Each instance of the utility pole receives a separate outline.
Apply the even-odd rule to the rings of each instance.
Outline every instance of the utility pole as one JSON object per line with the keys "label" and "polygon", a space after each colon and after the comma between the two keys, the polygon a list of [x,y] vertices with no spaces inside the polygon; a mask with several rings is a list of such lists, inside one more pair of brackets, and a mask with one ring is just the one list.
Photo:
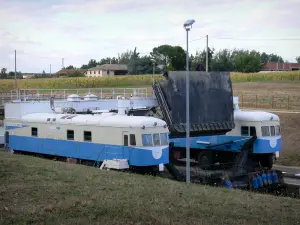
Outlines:
{"label": "utility pole", "polygon": [[62,58],[62,70],[64,67],[64,58]]}
{"label": "utility pole", "polygon": [[17,92],[17,81],[16,68],[16,49],[15,51],[15,80],[14,85]]}
{"label": "utility pole", "polygon": [[17,87],[17,80],[16,65],[16,49],[15,52],[15,75],[14,84],[16,92],[16,97],[19,98],[19,93]]}
{"label": "utility pole", "polygon": [[51,75],[51,63],[50,65],[50,77]]}
{"label": "utility pole", "polygon": [[208,72],[208,35],[206,35],[206,72]]}

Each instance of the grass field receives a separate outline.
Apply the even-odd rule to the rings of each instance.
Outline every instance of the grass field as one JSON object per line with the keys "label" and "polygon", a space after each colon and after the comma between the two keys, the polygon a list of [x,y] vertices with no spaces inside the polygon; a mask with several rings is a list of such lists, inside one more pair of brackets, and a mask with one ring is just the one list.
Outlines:
{"label": "grass field", "polygon": [[300,220],[299,210],[300,206],[300,200],[283,197],[276,197],[269,195],[255,194],[244,191],[224,189],[192,184],[188,187],[186,184],[157,177],[151,177],[111,171],[103,171],[89,167],[41,159],[27,156],[13,155],[0,151],[0,197],[1,201],[0,212],[0,224],[70,224],[74,225],[79,224],[167,224],[222,224],[235,225],[252,224],[256,225],[261,224],[298,224]]}
{"label": "grass field", "polygon": [[[141,75],[139,76],[125,76],[117,77],[95,78],[64,78],[42,79],[28,79],[18,80],[18,89],[31,88],[92,88],[109,87],[113,87],[148,86],[152,84],[152,75]],[[255,82],[278,81],[291,81],[300,82],[300,72],[297,71],[293,72],[287,72],[262,74],[258,73],[249,74],[235,73],[231,73],[231,78],[233,82]],[[14,80],[0,80],[0,90],[1,92],[13,90]],[[159,79],[163,76],[159,75],[155,75],[155,79]]]}

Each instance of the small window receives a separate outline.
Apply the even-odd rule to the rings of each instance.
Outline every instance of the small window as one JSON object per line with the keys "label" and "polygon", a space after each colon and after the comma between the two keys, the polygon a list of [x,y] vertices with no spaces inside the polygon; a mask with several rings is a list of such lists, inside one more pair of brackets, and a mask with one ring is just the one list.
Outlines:
{"label": "small window", "polygon": [[128,146],[128,135],[124,135],[124,146]]}
{"label": "small window", "polygon": [[53,118],[52,121],[56,121],[56,118]]}
{"label": "small window", "polygon": [[270,131],[268,126],[263,126],[261,127],[262,135],[263,136],[270,136]]}
{"label": "small window", "polygon": [[168,145],[168,142],[167,133],[161,133],[160,136],[161,141],[161,145]]}
{"label": "small window", "polygon": [[273,126],[270,127],[271,135],[271,136],[275,136],[275,127]]}
{"label": "small window", "polygon": [[134,134],[130,134],[130,145],[135,146],[136,144],[136,139]]}
{"label": "small window", "polygon": [[67,140],[74,140],[74,130],[67,130]]}
{"label": "small window", "polygon": [[250,136],[256,136],[256,128],[252,126],[250,128]]}
{"label": "small window", "polygon": [[38,129],[34,127],[32,127],[31,130],[31,134],[32,136],[36,136],[37,138],[38,134]]}
{"label": "small window", "polygon": [[142,137],[142,142],[143,146],[152,146],[153,145],[152,136],[151,134],[143,134]]}
{"label": "small window", "polygon": [[61,119],[64,119],[68,117],[68,115],[61,117]]}
{"label": "small window", "polygon": [[153,135],[153,139],[154,145],[160,145],[160,138],[158,133],[154,134]]}
{"label": "small window", "polygon": [[242,126],[241,129],[241,135],[244,136],[249,136],[249,127],[245,126]]}
{"label": "small window", "polygon": [[90,131],[84,131],[84,141],[90,141],[88,142],[92,141],[92,132]]}
{"label": "small window", "polygon": [[110,71],[107,71],[108,76],[110,73]]}
{"label": "small window", "polygon": [[275,134],[276,136],[280,136],[280,126],[278,125],[276,126],[275,127]]}
{"label": "small window", "polygon": [[47,121],[50,121],[50,118],[47,118]]}

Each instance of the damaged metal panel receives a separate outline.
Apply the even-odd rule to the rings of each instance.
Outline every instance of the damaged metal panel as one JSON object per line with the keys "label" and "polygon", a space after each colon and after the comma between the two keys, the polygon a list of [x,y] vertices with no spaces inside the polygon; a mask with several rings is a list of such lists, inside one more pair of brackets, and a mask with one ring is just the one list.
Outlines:
{"label": "damaged metal panel", "polygon": [[[212,72],[190,71],[190,132],[191,136],[224,134],[234,128],[233,105],[233,100],[232,85],[229,72]],[[163,79],[154,85],[154,91],[165,121],[168,123],[172,136],[181,136],[185,134],[186,114],[186,71],[168,71]]]}

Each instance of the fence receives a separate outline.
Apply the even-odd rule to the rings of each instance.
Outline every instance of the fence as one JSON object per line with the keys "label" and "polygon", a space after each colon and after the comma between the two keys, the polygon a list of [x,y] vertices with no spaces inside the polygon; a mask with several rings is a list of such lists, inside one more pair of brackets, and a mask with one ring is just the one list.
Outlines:
{"label": "fence", "polygon": [[243,108],[252,108],[271,109],[275,109],[294,110],[300,110],[300,96],[279,95],[271,95],[267,96],[265,95],[261,95],[245,94],[239,93],[234,95],[235,96],[239,96],[239,106]]}

